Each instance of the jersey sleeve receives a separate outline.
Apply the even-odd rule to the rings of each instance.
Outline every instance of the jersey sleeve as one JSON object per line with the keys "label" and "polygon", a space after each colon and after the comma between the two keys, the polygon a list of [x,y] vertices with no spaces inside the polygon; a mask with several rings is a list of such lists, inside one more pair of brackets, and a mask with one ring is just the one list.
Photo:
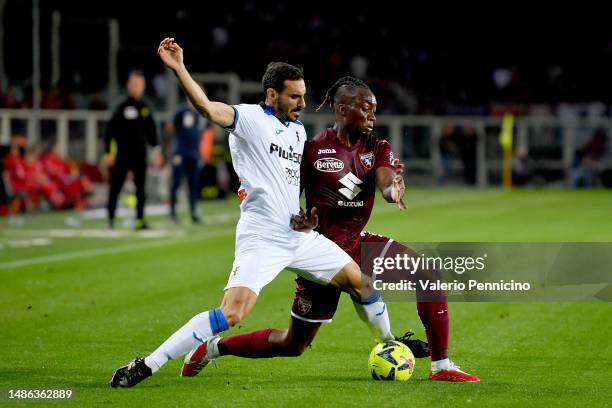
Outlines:
{"label": "jersey sleeve", "polygon": [[234,121],[231,126],[224,128],[229,132],[238,137],[248,141],[256,137],[257,132],[256,129],[256,122],[260,117],[262,110],[258,105],[241,104],[239,105],[233,105],[232,108],[234,111]]}
{"label": "jersey sleeve", "polygon": [[381,140],[378,141],[376,150],[375,163],[374,165],[375,169],[382,167],[386,167],[392,169],[394,168],[393,164],[394,156],[389,143],[385,140]]}

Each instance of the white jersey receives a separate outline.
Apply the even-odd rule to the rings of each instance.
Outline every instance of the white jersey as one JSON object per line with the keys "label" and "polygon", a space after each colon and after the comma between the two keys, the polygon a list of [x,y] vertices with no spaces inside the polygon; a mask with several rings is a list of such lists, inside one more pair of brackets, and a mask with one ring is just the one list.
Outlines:
{"label": "white jersey", "polygon": [[241,215],[237,228],[237,238],[244,234],[252,234],[275,239],[285,239],[291,235],[290,218],[299,212],[300,180],[300,167],[306,134],[304,127],[299,121],[282,123],[274,114],[273,108],[259,105],[242,104],[233,106],[235,113],[234,123],[230,129],[229,144],[234,168],[240,179],[241,186],[246,192],[246,197],[240,205]]}

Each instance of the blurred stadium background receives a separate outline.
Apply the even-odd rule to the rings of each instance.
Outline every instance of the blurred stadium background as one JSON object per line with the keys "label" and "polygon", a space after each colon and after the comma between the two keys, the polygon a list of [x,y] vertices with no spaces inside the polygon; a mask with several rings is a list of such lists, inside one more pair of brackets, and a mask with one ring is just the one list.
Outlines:
{"label": "blurred stadium background", "polygon": [[[600,371],[610,363],[610,303],[454,303],[452,307],[451,350],[465,369],[483,377],[478,389],[427,383],[427,364],[419,362],[413,383],[388,385],[385,392],[367,376],[365,365],[371,341],[345,298],[332,325],[325,327],[307,354],[295,360],[222,360],[222,368],[192,382],[177,377],[178,360],[146,384],[126,393],[110,393],[105,383],[114,369],[138,353],[147,353],[187,318],[218,301],[232,261],[235,223],[239,214],[225,131],[215,128],[215,144],[200,181],[204,226],[174,225],[167,218],[170,166],[148,167],[148,202],[153,231],[133,232],[128,223],[112,231],[103,230],[108,176],[102,161],[102,140],[111,109],[122,96],[128,69],[144,69],[148,94],[167,158],[173,143],[163,129],[183,97],[175,81],[156,56],[158,42],[171,35],[184,47],[187,66],[215,98],[231,103],[260,101],[260,77],[270,60],[283,60],[305,66],[308,108],[303,120],[311,136],[334,121],[329,111],[313,112],[336,77],[349,74],[365,79],[380,101],[375,132],[391,141],[395,154],[406,162],[407,213],[379,203],[367,228],[400,241],[611,242],[612,175],[612,38],[606,12],[582,14],[574,8],[540,14],[516,6],[487,16],[455,14],[453,9],[403,12],[376,4],[366,8],[330,3],[297,10],[286,4],[258,1],[223,3],[176,1],[158,6],[146,2],[106,1],[0,0],[0,151],[3,156],[15,145],[33,158],[54,146],[64,162],[92,182],[85,205],[58,211],[44,198],[25,214],[11,213],[12,196],[4,170],[0,199],[0,271],[5,281],[0,289],[0,387],[75,387],[79,406],[123,405],[147,402],[153,405],[284,406],[297,399],[311,405],[372,405],[390,401],[399,405],[556,406],[604,406],[611,395],[609,376]],[[270,326],[285,327],[293,288],[291,274],[283,273],[266,290],[253,314],[234,333]],[[502,190],[503,149],[500,140],[504,115],[513,114],[511,163],[513,191]],[[423,337],[413,304],[390,304],[391,317],[398,330],[412,328]],[[133,215],[132,208],[123,208],[127,220]]]}
{"label": "blurred stadium background", "polygon": [[[342,10],[340,6],[328,6],[325,12],[294,12],[287,5],[250,1],[229,5],[207,5],[181,1],[159,11],[140,2],[93,4],[71,1],[0,1],[0,145],[18,144],[45,152],[55,145],[58,153],[92,180],[94,194],[87,202],[89,206],[100,206],[105,196],[106,169],[101,164],[101,140],[111,110],[123,93],[128,70],[139,67],[147,76],[147,100],[152,104],[167,158],[173,143],[163,129],[183,97],[172,75],[164,69],[155,52],[159,40],[166,35],[175,36],[185,49],[187,66],[215,98],[233,103],[261,100],[260,77],[269,60],[282,60],[303,65],[307,76],[309,110],[303,121],[312,136],[333,122],[330,112],[314,113],[328,86],[340,75],[351,74],[367,80],[379,99],[379,110],[376,133],[390,141],[396,154],[406,162],[409,185],[500,186],[503,152],[498,139],[503,114],[514,114],[512,166],[515,186],[572,188],[612,186],[612,162],[610,149],[612,89],[612,37],[603,30],[599,34],[593,15],[590,28],[569,32],[557,30],[573,20],[543,21],[537,17],[516,19],[511,12],[504,20],[448,17],[419,22],[419,12],[410,15]],[[226,146],[227,133],[215,128],[215,147],[200,182],[207,198],[225,197],[237,188]],[[169,166],[149,169],[148,203],[168,201]],[[504,30],[511,23],[517,30]]]}

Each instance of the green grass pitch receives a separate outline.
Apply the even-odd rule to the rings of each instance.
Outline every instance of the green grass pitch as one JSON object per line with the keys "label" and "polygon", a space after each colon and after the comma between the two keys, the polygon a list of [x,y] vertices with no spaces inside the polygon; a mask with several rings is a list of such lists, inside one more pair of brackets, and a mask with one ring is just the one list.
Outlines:
{"label": "green grass pitch", "polygon": [[[181,361],[171,361],[160,372],[133,389],[111,389],[107,384],[114,370],[137,355],[146,355],[194,314],[219,305],[233,256],[234,228],[238,213],[236,201],[202,204],[206,226],[172,225],[163,218],[151,218],[159,236],[143,237],[121,227],[116,238],[91,236],[102,229],[102,221],[87,221],[76,231],[62,225],[65,214],[31,216],[24,227],[12,227],[0,219],[0,388],[74,388],[73,406],[170,406],[191,407],[214,406],[361,406],[608,406],[612,397],[611,304],[603,302],[557,303],[450,303],[451,329],[450,356],[468,372],[481,376],[481,384],[432,383],[427,380],[429,360],[417,360],[414,376],[406,383],[374,382],[367,373],[367,359],[373,343],[368,330],[359,320],[345,295],[332,324],[324,326],[310,348],[302,357],[255,360],[228,357],[219,359],[219,368],[209,367],[198,378],[179,378]],[[400,212],[380,199],[367,229],[406,242],[446,241],[583,242],[612,242],[612,193],[605,191],[520,191],[445,189],[409,189],[407,195],[408,211]],[[285,328],[293,295],[292,273],[284,272],[263,291],[253,313],[230,334],[268,327]],[[411,327],[421,339],[425,337],[413,303],[389,303],[389,308],[396,335]]]}

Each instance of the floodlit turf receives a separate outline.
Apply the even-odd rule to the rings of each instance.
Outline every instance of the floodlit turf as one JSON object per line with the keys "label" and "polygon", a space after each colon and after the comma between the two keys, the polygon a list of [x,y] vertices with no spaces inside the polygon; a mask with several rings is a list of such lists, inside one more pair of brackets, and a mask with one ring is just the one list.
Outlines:
{"label": "floodlit turf", "polygon": [[[111,389],[107,383],[115,369],[137,355],[145,355],[194,314],[218,305],[233,257],[234,227],[237,211],[236,201],[202,204],[208,226],[172,225],[160,217],[151,221],[164,236],[144,237],[119,227],[122,236],[89,238],[102,228],[102,221],[84,221],[81,236],[65,237],[64,214],[31,216],[23,227],[8,227],[5,219],[0,220],[0,388],[73,388],[76,396],[73,406],[289,406],[540,406],[607,406],[612,396],[611,304],[602,302],[564,303],[451,303],[451,357],[467,371],[481,377],[481,384],[432,383],[427,380],[429,361],[419,359],[412,379],[404,383],[374,382],[367,373],[367,359],[373,343],[365,326],[358,320],[346,295],[332,324],[324,326],[310,349],[300,358],[252,360],[231,357],[219,359],[219,368],[210,367],[194,379],[179,378],[180,361],[171,361],[160,372],[133,389]],[[612,193],[605,191],[526,191],[425,189],[408,191],[409,210],[402,213],[380,200],[368,229],[407,242],[442,241],[510,241],[515,242],[612,241]],[[285,328],[293,293],[292,275],[285,271],[270,286],[265,288],[253,313],[231,334],[267,327]],[[411,327],[423,339],[423,331],[413,303],[388,304],[396,335]]]}

